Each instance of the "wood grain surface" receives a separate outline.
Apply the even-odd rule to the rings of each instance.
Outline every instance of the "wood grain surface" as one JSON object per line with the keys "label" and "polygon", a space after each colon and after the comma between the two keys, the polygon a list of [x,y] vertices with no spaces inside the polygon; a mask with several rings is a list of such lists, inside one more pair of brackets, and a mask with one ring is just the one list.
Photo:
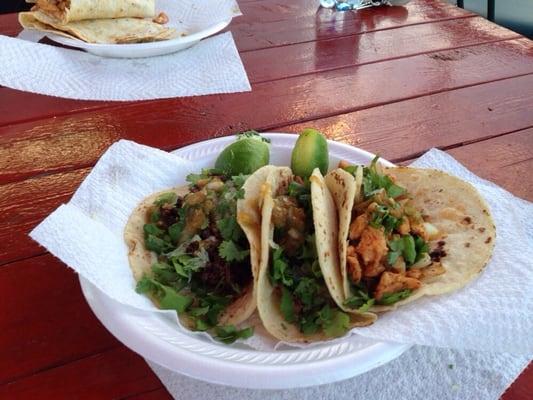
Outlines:
{"label": "wood grain surface", "polygon": [[[94,316],[83,297],[75,273],[30,239],[27,233],[62,203],[66,203],[104,151],[117,140],[128,139],[170,151],[195,142],[252,128],[262,131],[297,132],[310,125],[323,131],[328,138],[360,147],[398,163],[406,164],[432,147],[443,149],[481,177],[488,179],[526,200],[533,201],[533,181],[528,178],[533,165],[533,41],[441,0],[413,0],[405,7],[386,7],[343,13],[318,8],[316,0],[238,0],[243,14],[229,25],[253,88],[252,92],[134,102],[79,101],[27,93],[0,86],[0,290],[3,299],[0,320],[0,399],[167,399],[171,397],[143,360],[112,337]],[[501,397],[505,400],[527,400],[533,392],[533,369],[530,365]],[[0,34],[15,36],[21,31],[15,14],[0,15]]]}

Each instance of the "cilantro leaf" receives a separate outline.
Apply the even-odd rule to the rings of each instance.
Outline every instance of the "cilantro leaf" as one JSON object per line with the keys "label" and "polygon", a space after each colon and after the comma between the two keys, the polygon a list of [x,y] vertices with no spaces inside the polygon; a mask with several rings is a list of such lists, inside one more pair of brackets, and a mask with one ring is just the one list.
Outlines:
{"label": "cilantro leaf", "polygon": [[298,297],[302,301],[303,305],[309,307],[313,305],[314,299],[318,293],[319,289],[318,285],[315,279],[306,277],[303,277],[299,282],[294,291],[294,295]]}
{"label": "cilantro leaf", "polygon": [[155,208],[151,213],[150,216],[150,221],[153,223],[157,223],[159,220],[161,215],[160,214],[159,208]]}
{"label": "cilantro leaf", "polygon": [[272,259],[273,257],[272,266],[272,278],[274,282],[281,282],[285,286],[291,287],[293,284],[293,279],[292,274],[287,261],[283,255],[283,250],[279,247],[273,251]]}
{"label": "cilantro leaf", "polygon": [[164,205],[165,204],[172,204],[176,203],[177,199],[177,194],[174,192],[169,192],[161,194],[154,203],[155,205],[160,206]]}
{"label": "cilantro leaf", "polygon": [[238,224],[236,219],[233,215],[225,218],[219,219],[216,223],[219,230],[224,240],[231,240],[237,242],[241,238],[243,233],[242,230]]}
{"label": "cilantro leaf", "polygon": [[186,222],[184,218],[178,222],[171,225],[168,229],[168,231],[169,235],[173,242],[178,242],[179,239],[185,227]]}
{"label": "cilantro leaf", "polygon": [[164,231],[159,228],[158,228],[154,223],[144,224],[143,228],[144,234],[146,238],[149,235],[153,235],[157,237],[161,237],[164,235]]}
{"label": "cilantro leaf", "polygon": [[216,334],[215,339],[216,339],[226,344],[230,344],[234,342],[239,339],[247,339],[253,335],[253,327],[249,327],[239,330],[233,325],[228,325],[224,326],[218,326],[214,329]]}
{"label": "cilantro leaf", "polygon": [[161,308],[166,309],[175,310],[179,313],[183,313],[192,303],[193,299],[188,296],[180,295],[177,291],[170,287],[157,282],[153,279],[145,275],[141,279],[137,284],[136,289],[137,293],[148,293],[154,296],[158,301]]}
{"label": "cilantro leaf", "polygon": [[377,303],[384,305],[390,305],[395,303],[410,296],[413,290],[407,289],[401,291],[393,293],[385,293],[382,297],[380,301]]}
{"label": "cilantro leaf", "polygon": [[365,312],[369,310],[374,304],[375,300],[371,298],[367,293],[362,290],[357,290],[357,292],[347,299],[345,300],[344,305],[352,309],[356,309],[360,312]]}
{"label": "cilantro leaf", "polygon": [[241,173],[241,174],[234,176],[231,177],[231,181],[232,181],[237,189],[243,188],[242,187],[250,175],[245,175]]}
{"label": "cilantro leaf", "polygon": [[292,323],[296,321],[296,318],[294,309],[293,298],[291,292],[284,286],[282,286],[282,294],[280,304],[280,310],[283,316],[286,321]]}
{"label": "cilantro leaf", "polygon": [[337,309],[332,309],[328,304],[321,309],[319,313],[319,317],[321,321],[324,332],[328,337],[337,337],[341,336],[346,333],[349,328],[350,324],[350,320],[349,315]]}
{"label": "cilantro leaf", "polygon": [[225,240],[221,244],[219,248],[219,255],[227,261],[229,262],[236,261],[241,261],[245,259],[250,253],[250,249],[244,250],[240,249],[233,241],[229,241]]}
{"label": "cilantro leaf", "polygon": [[415,243],[413,237],[410,235],[406,235],[402,237],[403,243],[403,251],[402,253],[406,262],[408,265],[412,265],[414,262],[416,258],[416,252]]}
{"label": "cilantro leaf", "polygon": [[171,250],[173,246],[172,245],[172,244],[152,234],[148,234],[146,238],[145,239],[145,245],[148,250],[153,251],[158,254],[162,254],[167,252]]}
{"label": "cilantro leaf", "polygon": [[417,236],[415,236],[414,240],[415,244],[416,254],[415,263],[421,259],[423,257],[424,253],[428,253],[429,251],[429,247],[427,243],[421,237]]}

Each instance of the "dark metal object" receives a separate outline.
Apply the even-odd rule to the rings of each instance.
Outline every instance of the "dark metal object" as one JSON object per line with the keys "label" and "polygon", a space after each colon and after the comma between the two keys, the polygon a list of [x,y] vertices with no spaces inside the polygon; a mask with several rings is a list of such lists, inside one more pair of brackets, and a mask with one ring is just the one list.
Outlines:
{"label": "dark metal object", "polygon": [[487,9],[487,19],[491,21],[494,21],[495,19],[495,0],[488,0]]}
{"label": "dark metal object", "polygon": [[[487,19],[491,21],[495,21],[495,0],[487,0]],[[464,0],[457,0],[457,6],[461,8],[464,8]]]}

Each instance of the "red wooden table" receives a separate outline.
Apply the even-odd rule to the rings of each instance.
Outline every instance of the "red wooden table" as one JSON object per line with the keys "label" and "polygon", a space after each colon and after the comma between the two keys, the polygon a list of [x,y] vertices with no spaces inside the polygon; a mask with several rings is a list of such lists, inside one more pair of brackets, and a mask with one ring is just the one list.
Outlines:
{"label": "red wooden table", "polygon": [[[329,138],[355,145],[402,164],[435,146],[445,150],[477,174],[500,185],[524,199],[533,200],[533,81],[533,41],[439,0],[413,0],[408,6],[341,13],[318,10],[315,0],[239,0],[243,14],[230,25],[254,91],[253,92],[166,100],[120,103],[67,100],[0,88],[0,292],[3,296],[0,317],[0,398],[110,398],[165,399],[171,397],[142,359],[122,345],[107,332],[91,312],[82,295],[76,275],[29,238],[26,234],[57,206],[67,201],[102,153],[117,139],[125,138],[167,150],[249,128],[295,132],[307,125],[321,129]],[[530,399],[533,392],[533,369],[531,365],[504,394],[504,400]],[[15,35],[20,31],[15,15],[0,16],[0,34]]]}

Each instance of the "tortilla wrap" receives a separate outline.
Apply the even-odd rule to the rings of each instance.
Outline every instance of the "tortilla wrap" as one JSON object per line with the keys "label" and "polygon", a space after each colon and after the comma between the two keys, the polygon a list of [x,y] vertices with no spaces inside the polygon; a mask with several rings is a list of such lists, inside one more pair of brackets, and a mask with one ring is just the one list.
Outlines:
{"label": "tortilla wrap", "polygon": [[[126,225],[124,233],[124,238],[128,248],[128,257],[131,270],[136,281],[139,281],[146,274],[151,276],[151,267],[154,262],[157,262],[157,255],[146,249],[144,241],[144,234],[143,227],[149,220],[150,213],[154,203],[163,193],[175,192],[179,197],[183,196],[189,192],[188,186],[182,186],[159,192],[151,195],[143,200],[135,209],[132,213]],[[218,322],[221,325],[237,325],[246,320],[255,310],[256,306],[254,292],[254,280],[249,285],[245,287],[240,297],[226,307],[219,315]],[[258,255],[260,246],[255,235],[250,235],[245,231],[248,240],[250,240],[251,258],[252,273],[258,270]],[[256,187],[261,187],[260,180],[253,180],[254,184],[249,184],[244,199],[245,202],[253,202],[250,198],[257,195]],[[186,326],[191,327],[190,321],[185,314],[181,314],[180,321]],[[159,306],[157,300],[152,297],[152,301]]]}
{"label": "tortilla wrap", "polygon": [[155,16],[155,0],[37,0],[28,2],[37,4],[31,11],[40,11],[50,17],[54,23],[62,25],[72,22],[86,20],[120,18],[128,17],[135,18],[151,18]]}
{"label": "tortilla wrap", "polygon": [[[460,179],[438,170],[403,167],[382,169],[384,173],[392,177],[395,183],[405,188],[412,199],[414,207],[422,212],[425,221],[430,223],[438,229],[438,236],[428,242],[430,250],[437,248],[440,241],[445,254],[440,261],[446,272],[423,281],[421,287],[413,291],[410,296],[390,306],[373,306],[370,311],[378,312],[390,310],[412,302],[421,297],[450,293],[463,287],[480,274],[490,259],[495,242],[496,230],[488,206],[473,186]],[[334,198],[339,216],[339,232],[338,243],[341,275],[344,281],[344,294],[346,299],[352,295],[346,269],[346,260],[349,230],[352,219],[352,207],[361,190],[360,183],[356,185],[356,178],[342,169],[338,169],[326,175],[326,183]]]}
{"label": "tortilla wrap", "polygon": [[62,36],[75,39],[80,39],[88,43],[111,44],[120,44],[150,42],[165,40],[173,38],[177,36],[176,30],[153,22],[147,19],[129,18],[107,19],[96,19],[70,22],[66,24],[59,23],[48,15],[40,11],[34,11],[32,12],[24,12],[19,14],[19,22],[24,28],[53,33]]}
{"label": "tortilla wrap", "polygon": [[[275,195],[285,191],[293,177],[291,169],[286,167],[274,167],[264,183],[261,191],[263,196],[261,230],[261,256],[257,286],[257,306],[260,317],[266,330],[277,339],[288,342],[303,343],[332,339],[320,331],[314,334],[304,335],[295,324],[290,323],[285,320],[280,310],[280,296],[275,290],[269,279],[270,255],[274,234],[274,227],[271,221]],[[334,240],[327,234],[332,228],[326,219],[336,215],[333,200],[323,203],[323,191],[321,186],[316,184],[312,198],[313,207],[317,246],[317,250],[320,268],[328,289],[332,291],[336,303],[340,296],[340,280],[335,268],[334,258],[336,254]],[[350,313],[350,327],[363,326],[369,325],[375,320],[375,316],[370,314]]]}

